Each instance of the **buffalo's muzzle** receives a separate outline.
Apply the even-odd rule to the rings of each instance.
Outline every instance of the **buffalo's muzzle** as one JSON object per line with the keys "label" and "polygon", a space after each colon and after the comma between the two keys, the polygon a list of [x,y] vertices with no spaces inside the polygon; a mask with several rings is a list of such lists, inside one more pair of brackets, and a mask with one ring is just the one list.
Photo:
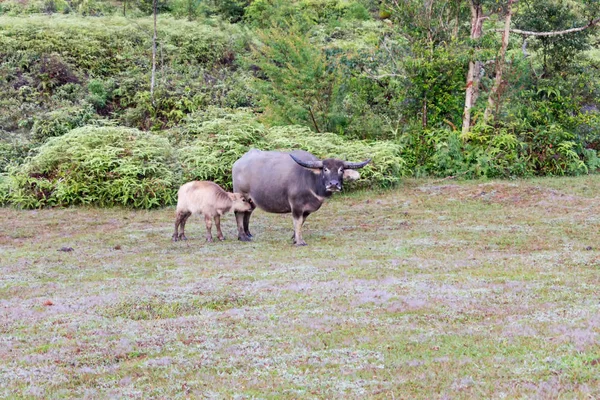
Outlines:
{"label": "buffalo's muzzle", "polygon": [[337,192],[341,191],[342,188],[340,183],[334,182],[335,183],[330,183],[326,185],[326,190],[332,192]]}

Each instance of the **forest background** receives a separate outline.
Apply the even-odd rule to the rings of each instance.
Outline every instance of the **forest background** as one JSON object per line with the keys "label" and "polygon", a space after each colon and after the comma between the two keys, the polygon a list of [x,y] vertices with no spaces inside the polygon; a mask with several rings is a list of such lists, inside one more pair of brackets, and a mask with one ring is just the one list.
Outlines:
{"label": "forest background", "polygon": [[339,157],[356,161],[372,156],[374,162],[365,169],[359,187],[389,187],[405,176],[513,178],[552,175],[578,175],[598,172],[600,141],[600,2],[593,0],[385,0],[253,0],[131,0],[122,2],[94,0],[1,0],[0,5],[0,203],[27,208],[73,204],[122,205],[144,208],[173,204],[179,184],[192,179],[209,179],[230,188],[232,163],[249,148],[272,149],[304,148],[320,157]]}

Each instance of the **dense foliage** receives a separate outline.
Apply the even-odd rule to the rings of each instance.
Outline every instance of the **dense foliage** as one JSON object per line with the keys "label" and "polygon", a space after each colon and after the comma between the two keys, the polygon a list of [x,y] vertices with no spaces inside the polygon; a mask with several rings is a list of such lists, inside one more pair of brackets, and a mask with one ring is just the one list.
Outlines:
{"label": "dense foliage", "polygon": [[62,136],[50,139],[40,147],[35,155],[26,159],[18,166],[12,167],[7,178],[0,180],[3,201],[24,208],[37,208],[47,206],[89,204],[104,206],[122,205],[140,208],[148,208],[173,204],[178,187],[188,180],[211,180],[227,188],[231,187],[231,164],[251,148],[272,149],[304,148],[321,157],[336,156],[353,160],[361,160],[372,157],[374,162],[363,170],[363,177],[357,184],[385,187],[395,183],[405,171],[397,144],[387,141],[372,143],[364,141],[350,141],[334,134],[319,135],[302,126],[268,128],[255,121],[251,113],[240,112],[231,114],[219,109],[211,109],[210,111],[189,116],[181,129],[159,133],[144,132],[132,128],[87,126],[73,130]]}
{"label": "dense foliage", "polygon": [[229,114],[203,121],[201,117],[191,116],[185,125],[176,135],[183,136],[189,145],[181,145],[180,150],[180,159],[187,179],[195,179],[212,180],[226,187],[231,186],[231,165],[243,154],[251,148],[266,150],[281,150],[304,149],[321,158],[335,157],[352,161],[361,161],[371,157],[373,162],[361,170],[362,178],[357,185],[372,185],[387,187],[398,181],[400,177],[407,173],[400,149],[396,144],[390,141],[379,141],[375,142],[345,139],[338,135],[330,133],[318,134],[305,127],[295,125],[267,128],[255,122],[250,114],[238,113],[233,115]]}
{"label": "dense foliage", "polygon": [[[229,187],[231,165],[247,148],[276,149],[302,148],[318,155],[357,159],[373,156],[375,162],[364,170],[362,185],[390,186],[405,175],[508,178],[538,175],[572,175],[596,172],[599,168],[600,130],[600,37],[597,26],[573,33],[551,36],[510,35],[505,61],[499,61],[500,31],[508,10],[508,1],[475,0],[452,2],[345,0],[229,0],[225,1],[159,0],[157,72],[154,96],[150,90],[152,35],[151,0],[103,1],[7,0],[0,3],[0,201],[26,207],[76,203],[119,204],[146,207],[171,203],[177,185],[186,179],[209,179]],[[152,188],[131,178],[121,191],[96,193],[66,189],[67,184],[92,185],[89,176],[58,159],[52,161],[56,171],[48,175],[33,168],[43,160],[49,164],[63,138],[96,136],[105,130],[112,133],[135,132],[146,140],[160,140],[175,169],[151,195]],[[585,25],[600,16],[598,2],[555,0],[522,0],[513,9],[512,27],[527,31],[557,31]],[[468,131],[461,130],[466,89],[471,85],[477,86]],[[471,39],[471,12],[476,5],[487,15],[479,38]],[[477,82],[466,82],[467,71],[475,60],[481,65]],[[498,62],[504,71],[501,82],[494,83]],[[488,95],[495,100],[487,116]],[[86,151],[78,162],[85,164]]]}
{"label": "dense foliage", "polygon": [[95,204],[103,206],[122,205],[147,208],[171,203],[180,176],[174,150],[166,138],[129,128],[97,127],[82,127],[71,131],[63,136],[51,139],[41,146],[38,153],[19,166],[13,169],[9,177],[7,201],[12,204],[26,208],[60,205]]}

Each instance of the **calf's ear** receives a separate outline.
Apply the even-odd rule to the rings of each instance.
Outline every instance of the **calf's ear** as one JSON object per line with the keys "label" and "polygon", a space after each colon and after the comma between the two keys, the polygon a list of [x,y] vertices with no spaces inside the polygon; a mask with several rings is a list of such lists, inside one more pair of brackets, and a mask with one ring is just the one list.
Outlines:
{"label": "calf's ear", "polygon": [[348,181],[352,181],[357,180],[360,178],[360,174],[358,171],[351,169],[345,169],[343,173],[343,179]]}

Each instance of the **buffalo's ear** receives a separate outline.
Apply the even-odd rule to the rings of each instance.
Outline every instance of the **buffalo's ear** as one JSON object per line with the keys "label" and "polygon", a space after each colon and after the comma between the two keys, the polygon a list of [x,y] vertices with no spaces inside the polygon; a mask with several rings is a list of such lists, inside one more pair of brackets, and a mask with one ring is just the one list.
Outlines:
{"label": "buffalo's ear", "polygon": [[360,178],[360,174],[358,171],[351,169],[345,169],[343,173],[343,179],[348,181],[352,181],[357,180]]}

